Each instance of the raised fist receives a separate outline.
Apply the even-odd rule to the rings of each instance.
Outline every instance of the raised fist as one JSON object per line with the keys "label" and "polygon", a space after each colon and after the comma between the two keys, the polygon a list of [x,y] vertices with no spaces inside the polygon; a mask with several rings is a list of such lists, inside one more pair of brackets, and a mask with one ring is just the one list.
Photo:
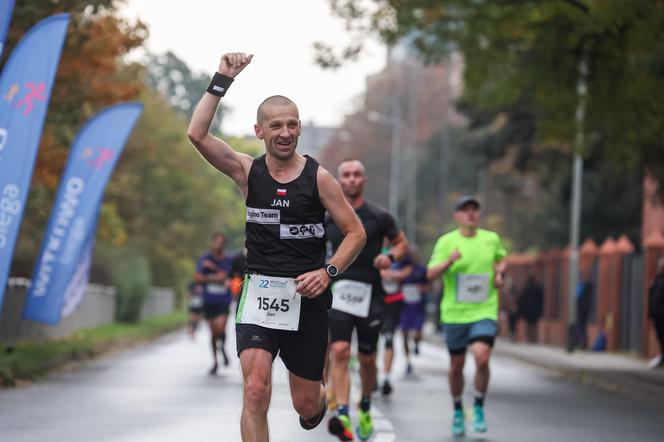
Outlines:
{"label": "raised fist", "polygon": [[218,72],[229,77],[234,78],[250,63],[253,57],[253,53],[248,55],[241,52],[235,53],[227,53],[222,56],[219,65]]}

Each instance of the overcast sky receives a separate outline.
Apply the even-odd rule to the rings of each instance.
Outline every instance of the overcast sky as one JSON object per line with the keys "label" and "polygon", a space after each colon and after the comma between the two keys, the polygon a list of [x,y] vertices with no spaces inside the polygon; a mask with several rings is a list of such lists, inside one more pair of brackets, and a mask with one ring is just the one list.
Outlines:
{"label": "overcast sky", "polygon": [[170,50],[183,60],[196,72],[202,72],[212,75],[217,68],[220,55],[226,52],[242,51],[255,54],[252,63],[238,77],[222,102],[232,107],[233,113],[226,118],[223,127],[225,133],[236,135],[252,134],[256,108],[265,97],[276,94],[286,95],[299,105],[301,119],[305,123],[312,121],[321,126],[336,126],[342,122],[344,116],[355,108],[356,99],[364,90],[366,76],[380,71],[385,63],[385,48],[377,42],[370,42],[368,51],[359,62],[355,62],[335,71],[326,71],[314,65],[312,43],[317,40],[342,43],[348,40],[342,21],[330,15],[327,0],[242,0],[236,1],[212,0],[190,0],[186,2],[168,2],[157,0],[128,0],[124,13],[128,17],[140,17],[151,29],[147,48],[158,53]]}

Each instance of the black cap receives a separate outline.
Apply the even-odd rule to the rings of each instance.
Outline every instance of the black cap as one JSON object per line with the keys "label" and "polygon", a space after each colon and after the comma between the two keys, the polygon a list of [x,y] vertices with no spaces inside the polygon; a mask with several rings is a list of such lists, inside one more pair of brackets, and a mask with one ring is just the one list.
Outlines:
{"label": "black cap", "polygon": [[460,197],[455,203],[454,207],[454,211],[458,211],[462,209],[467,205],[472,203],[476,205],[478,209],[481,207],[479,201],[473,197],[468,195],[467,195]]}

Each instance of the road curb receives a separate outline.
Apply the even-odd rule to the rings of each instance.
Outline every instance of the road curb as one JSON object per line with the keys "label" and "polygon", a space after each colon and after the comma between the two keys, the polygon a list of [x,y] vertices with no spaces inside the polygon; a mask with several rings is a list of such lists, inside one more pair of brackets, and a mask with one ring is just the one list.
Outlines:
{"label": "road curb", "polygon": [[643,370],[614,369],[610,368],[602,369],[572,366],[562,362],[557,362],[553,358],[539,359],[536,355],[530,356],[525,355],[521,352],[515,351],[502,347],[495,350],[496,354],[514,359],[531,365],[546,369],[563,378],[610,393],[651,403],[660,407],[664,408],[664,377],[654,376]]}
{"label": "road curb", "polygon": [[[641,370],[584,368],[567,364],[563,361],[556,361],[555,357],[549,356],[543,358],[541,354],[531,355],[524,354],[523,348],[519,352],[499,343],[494,349],[494,354],[528,364],[545,370],[555,376],[613,394],[621,396],[648,402],[654,405],[664,408],[664,375],[660,376],[647,370]],[[425,339],[428,343],[441,347],[445,347],[439,335],[431,335]]]}

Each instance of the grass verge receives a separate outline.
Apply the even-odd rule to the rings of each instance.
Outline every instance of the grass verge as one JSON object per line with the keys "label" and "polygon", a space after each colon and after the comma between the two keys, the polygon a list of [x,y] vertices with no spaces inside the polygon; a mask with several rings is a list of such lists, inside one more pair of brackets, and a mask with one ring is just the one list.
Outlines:
{"label": "grass verge", "polygon": [[113,323],[89,329],[83,329],[66,338],[41,342],[23,341],[16,343],[11,349],[7,349],[0,353],[0,387],[14,386],[18,381],[32,380],[52,369],[70,362],[89,359],[110,349],[134,343],[148,341],[180,327],[185,324],[187,319],[184,310],[153,317],[136,324]]}

